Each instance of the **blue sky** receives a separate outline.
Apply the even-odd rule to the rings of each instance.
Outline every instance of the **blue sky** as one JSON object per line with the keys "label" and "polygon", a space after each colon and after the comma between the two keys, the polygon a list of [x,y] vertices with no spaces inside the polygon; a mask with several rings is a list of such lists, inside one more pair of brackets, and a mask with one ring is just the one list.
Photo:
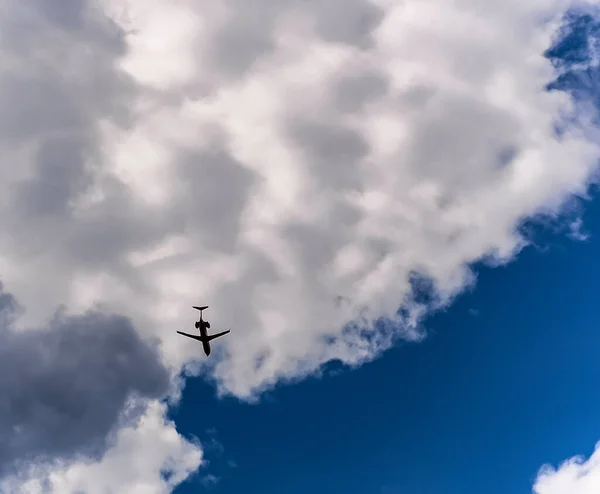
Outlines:
{"label": "blue sky", "polygon": [[[0,172],[0,494],[238,493],[459,494],[598,494],[600,490],[600,379],[597,255],[600,239],[600,204],[597,189],[600,166],[600,0],[532,0],[527,2],[498,0],[377,0],[309,1],[87,0],[76,2],[9,2],[0,9]],[[207,359],[198,344],[175,332],[192,332],[196,305],[206,305],[212,333],[231,328]],[[415,290],[415,278],[431,280],[444,310],[430,312],[432,299]]]}

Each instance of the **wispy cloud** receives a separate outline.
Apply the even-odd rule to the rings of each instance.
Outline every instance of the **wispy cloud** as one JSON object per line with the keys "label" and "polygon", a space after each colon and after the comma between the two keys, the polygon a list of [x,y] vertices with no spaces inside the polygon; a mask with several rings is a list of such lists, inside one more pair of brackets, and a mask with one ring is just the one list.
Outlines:
{"label": "wispy cloud", "polygon": [[580,218],[578,218],[569,224],[569,235],[572,239],[580,241],[587,241],[591,235],[583,231],[583,220]]}
{"label": "wispy cloud", "polygon": [[212,474],[208,474],[204,476],[203,476],[201,480],[202,483],[205,487],[210,488],[215,486],[219,483],[220,479],[220,478]]}

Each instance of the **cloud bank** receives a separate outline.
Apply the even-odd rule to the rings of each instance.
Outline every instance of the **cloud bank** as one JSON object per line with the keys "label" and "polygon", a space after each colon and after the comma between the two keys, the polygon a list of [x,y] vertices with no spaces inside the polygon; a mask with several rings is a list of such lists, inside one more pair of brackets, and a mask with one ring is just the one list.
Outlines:
{"label": "cloud bank", "polygon": [[6,24],[0,94],[11,116],[4,123],[2,150],[5,154],[0,267],[12,291],[28,308],[22,323],[40,323],[59,303],[78,313],[100,302],[163,340],[165,359],[174,370],[197,357],[198,350],[173,334],[191,325],[193,304],[209,304],[213,327],[232,327],[233,334],[219,343],[224,356],[211,371],[222,391],[247,398],[282,379],[305,375],[333,358],[354,365],[376,356],[396,338],[418,339],[416,324],[424,309],[413,297],[414,274],[432,279],[441,301],[450,299],[473,280],[467,264],[486,256],[509,258],[524,244],[516,228],[525,217],[554,212],[574,194],[584,194],[596,167],[598,148],[580,127],[572,126],[556,137],[556,121],[573,109],[565,92],[544,90],[557,72],[543,55],[551,40],[559,18],[567,2],[410,1],[402,3],[360,0],[344,3],[259,1],[250,8],[244,2],[132,1],[125,2],[6,5],[0,12],[0,22]]}
{"label": "cloud bank", "polygon": [[[57,295],[75,311],[100,301],[127,315],[163,339],[166,359],[176,368],[196,357],[197,350],[170,332],[191,325],[191,304],[207,303],[214,327],[232,327],[234,332],[220,343],[224,356],[211,371],[221,390],[246,399],[281,380],[306,375],[333,358],[354,365],[376,356],[397,338],[418,339],[417,321],[426,309],[413,296],[415,275],[432,280],[441,302],[449,300],[473,280],[467,265],[488,255],[507,260],[524,245],[517,227],[527,216],[554,213],[575,194],[584,194],[597,166],[598,148],[581,127],[572,126],[557,137],[556,121],[572,113],[571,99],[562,92],[544,90],[558,73],[543,55],[567,2],[414,2],[356,1],[345,3],[259,1],[250,8],[243,2],[133,2],[104,4],[120,30],[119,55],[111,60],[112,101],[120,102],[112,113],[93,119],[96,156],[74,161],[90,170],[85,186],[73,187],[68,222],[13,203],[22,221],[52,222],[64,234],[55,240],[55,255],[48,253],[46,240],[35,270],[56,270]],[[17,266],[29,257],[13,250],[5,265]],[[82,93],[90,81],[70,82],[70,94]],[[18,286],[24,297],[32,290]]]}

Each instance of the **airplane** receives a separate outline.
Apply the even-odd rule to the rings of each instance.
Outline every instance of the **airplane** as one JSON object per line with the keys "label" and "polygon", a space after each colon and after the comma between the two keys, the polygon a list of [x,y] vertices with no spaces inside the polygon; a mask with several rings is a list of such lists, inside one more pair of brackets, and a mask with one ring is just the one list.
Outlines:
{"label": "airplane", "polygon": [[204,321],[202,317],[202,311],[208,308],[210,306],[204,306],[200,307],[196,306],[191,306],[195,309],[200,310],[200,317],[199,321],[195,322],[195,327],[200,331],[200,336],[198,336],[179,331],[177,333],[197,340],[202,342],[204,353],[205,351],[206,356],[209,356],[211,352],[210,341],[214,339],[229,333],[229,330],[219,333],[212,335],[208,335],[207,330],[210,326],[210,323],[208,321]]}

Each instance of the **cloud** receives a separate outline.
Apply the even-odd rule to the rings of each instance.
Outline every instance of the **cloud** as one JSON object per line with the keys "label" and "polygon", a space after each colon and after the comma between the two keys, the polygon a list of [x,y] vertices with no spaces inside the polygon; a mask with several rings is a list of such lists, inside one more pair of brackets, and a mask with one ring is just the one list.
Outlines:
{"label": "cloud", "polygon": [[[169,389],[169,375],[155,349],[142,340],[126,318],[91,312],[79,317],[66,317],[58,315],[44,329],[15,332],[6,323],[0,326],[0,393],[3,397],[0,413],[0,438],[3,445],[0,455],[0,474],[16,463],[41,458],[70,458],[80,454],[94,455],[101,454],[106,447],[107,436],[123,420],[133,420],[144,410],[143,401],[162,398]],[[0,300],[3,321],[10,321],[14,316],[16,301],[8,294],[2,293]],[[129,400],[139,404],[126,410]]]}
{"label": "cloud", "polygon": [[186,440],[178,434],[174,423],[165,419],[166,405],[154,401],[139,422],[119,430],[113,447],[98,461],[87,459],[71,463],[57,463],[50,469],[46,465],[36,466],[21,474],[0,480],[0,492],[8,492],[16,494],[39,494],[49,492],[56,494],[118,494],[123,492],[140,493],[167,494],[197,470],[202,462],[202,452],[199,446]]}
{"label": "cloud", "polygon": [[544,466],[540,471],[535,482],[533,489],[534,494],[595,494],[600,491],[600,443],[598,443],[594,452],[587,460],[582,457],[575,457],[565,461],[556,469],[548,465]]}
{"label": "cloud", "polygon": [[[35,481],[44,471],[55,485],[53,492],[77,492],[81,487],[66,488],[67,484],[82,484],[77,472],[89,470],[85,477],[87,483],[96,470],[107,467],[105,482],[114,483],[109,492],[122,492],[121,487],[138,482],[172,486],[182,481],[201,461],[201,449],[178,435],[172,424],[164,422],[164,406],[158,401],[169,392],[170,375],[162,363],[156,348],[143,340],[125,317],[90,311],[82,316],[67,316],[58,312],[46,327],[16,332],[11,327],[21,310],[13,296],[0,289],[0,393],[3,398],[0,408],[0,477],[7,484]],[[145,480],[135,471],[121,479],[118,470],[114,470],[115,457],[131,453],[131,442],[163,443],[170,448],[144,454],[150,463],[143,469],[150,476]],[[162,482],[159,474],[162,467],[174,469],[170,482]],[[135,462],[125,457],[119,459],[122,468],[135,470]],[[55,465],[63,465],[65,478],[59,482]],[[169,461],[180,461],[181,466],[169,466]],[[14,486],[5,492],[20,492]],[[144,436],[157,433],[160,439]],[[96,485],[97,492],[107,492]],[[93,492],[86,487],[83,492]]]}
{"label": "cloud", "polygon": [[216,475],[209,474],[205,476],[204,476],[201,481],[205,488],[211,488],[216,486],[220,480],[220,478],[215,476]]}
{"label": "cloud", "polygon": [[579,218],[578,218],[568,225],[570,230],[569,237],[575,240],[585,241],[589,239],[589,234],[582,231],[583,221]]}
{"label": "cloud", "polygon": [[[259,0],[249,8],[246,1],[99,1],[49,7],[42,1],[0,9],[3,43],[0,95],[13,119],[6,119],[0,138],[4,158],[0,242],[0,267],[13,292],[27,307],[19,326],[39,324],[61,303],[76,315],[98,303],[130,318],[135,326],[161,339],[163,356],[170,369],[209,373],[222,392],[248,399],[280,381],[302,377],[334,358],[355,366],[377,356],[398,338],[421,339],[420,319],[429,309],[415,280],[428,279],[437,303],[445,304],[474,280],[468,264],[483,258],[511,259],[525,243],[518,229],[523,220],[540,214],[557,215],[566,201],[585,192],[594,175],[599,154],[591,127],[573,122],[557,135],[557,120],[574,117],[571,98],[564,92],[544,89],[561,72],[543,56],[569,3],[561,0],[524,2],[359,0],[336,2]],[[232,334],[215,343],[214,359],[198,361],[199,349],[173,332],[192,325],[191,305],[207,304],[213,328],[232,327]]]}

